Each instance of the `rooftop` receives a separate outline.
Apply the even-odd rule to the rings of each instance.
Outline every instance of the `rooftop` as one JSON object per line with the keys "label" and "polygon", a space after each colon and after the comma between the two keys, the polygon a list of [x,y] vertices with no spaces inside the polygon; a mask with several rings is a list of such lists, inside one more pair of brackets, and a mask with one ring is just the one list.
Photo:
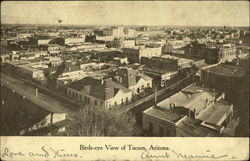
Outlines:
{"label": "rooftop", "polygon": [[238,66],[229,65],[223,64],[219,64],[219,65],[211,67],[206,69],[206,71],[208,71],[215,74],[219,75],[228,76],[239,77],[243,76],[245,72],[241,70],[240,69]]}
{"label": "rooftop", "polygon": [[162,120],[175,123],[176,122],[182,118],[183,117],[175,113],[169,112],[165,109],[160,107],[155,106],[153,107],[152,107],[144,111],[145,114],[158,118]]}
{"label": "rooftop", "polygon": [[42,71],[36,68],[31,67],[26,65],[19,65],[21,66],[17,66],[24,69],[30,71],[35,72],[40,71]]}
{"label": "rooftop", "polygon": [[208,108],[203,112],[199,115],[198,115],[197,119],[199,119],[209,123],[217,125],[217,124],[219,121],[223,116],[224,115],[229,111],[232,105],[232,104],[229,103],[225,101],[218,101],[220,102],[215,102],[213,106],[211,106]]}
{"label": "rooftop", "polygon": [[205,106],[206,104],[206,100],[211,101],[212,101],[215,99],[212,97],[216,96],[217,93],[209,90],[210,89],[203,88],[196,85],[191,85],[181,91],[170,97],[157,104],[159,106],[163,107],[167,109],[170,109],[170,103],[174,103],[176,107],[183,107],[192,110],[196,109],[197,112],[201,111]]}
{"label": "rooftop", "polygon": [[186,117],[179,123],[178,123],[177,127],[183,130],[187,133],[192,136],[210,136],[217,137],[221,135],[215,130],[201,125],[202,121],[194,119],[187,117]]}
{"label": "rooftop", "polygon": [[119,90],[121,90],[126,93],[129,92],[131,92],[131,90],[127,89],[128,88],[121,86],[123,85],[118,84],[111,80],[110,79],[100,80],[94,78],[88,77],[86,77],[69,85],[69,88],[73,88],[74,89],[90,95],[99,99],[104,100],[112,98],[117,94]]}
{"label": "rooftop", "polygon": [[128,87],[127,88],[135,85],[142,79],[146,81],[152,80],[153,79],[143,74],[136,70],[124,68],[122,69],[120,69],[116,71],[110,73],[110,76],[113,76],[113,80],[117,81],[115,82],[120,82],[124,87]]}

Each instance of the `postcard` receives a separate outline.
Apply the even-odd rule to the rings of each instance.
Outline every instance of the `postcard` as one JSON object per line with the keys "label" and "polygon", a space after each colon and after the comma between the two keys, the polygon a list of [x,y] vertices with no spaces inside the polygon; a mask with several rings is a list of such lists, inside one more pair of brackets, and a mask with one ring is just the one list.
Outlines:
{"label": "postcard", "polygon": [[2,1],[1,6],[1,144],[1,160],[188,160],[249,160],[249,61],[250,41],[249,18],[249,1],[243,1]]}

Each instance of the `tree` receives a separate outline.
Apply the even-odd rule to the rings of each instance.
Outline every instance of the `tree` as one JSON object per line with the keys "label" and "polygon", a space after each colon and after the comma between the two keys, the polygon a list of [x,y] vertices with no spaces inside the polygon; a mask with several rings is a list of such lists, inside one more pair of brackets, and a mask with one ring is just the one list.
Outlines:
{"label": "tree", "polygon": [[116,112],[112,110],[107,110],[98,108],[90,107],[86,107],[82,108],[74,115],[73,122],[70,127],[70,135],[77,136],[136,136],[141,135],[141,129],[137,127],[136,122],[135,116],[131,113],[130,112],[126,112],[119,114]]}
{"label": "tree", "polygon": [[59,65],[55,73],[54,74],[54,79],[57,79],[63,72],[66,66],[65,61],[60,64],[62,65]]}

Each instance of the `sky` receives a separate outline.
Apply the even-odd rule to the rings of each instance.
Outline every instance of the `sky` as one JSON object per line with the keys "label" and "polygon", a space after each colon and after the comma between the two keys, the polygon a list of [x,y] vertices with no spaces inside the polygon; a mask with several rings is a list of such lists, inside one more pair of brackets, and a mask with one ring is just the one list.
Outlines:
{"label": "sky", "polygon": [[94,1],[90,2],[76,1],[71,2],[67,1],[18,1],[20,2],[12,1],[3,1],[1,4],[1,23],[22,24],[57,24],[59,19],[63,20],[62,24],[94,25],[149,25],[186,26],[245,26],[249,26],[249,1],[202,1],[173,1],[175,2],[167,1],[115,1]]}

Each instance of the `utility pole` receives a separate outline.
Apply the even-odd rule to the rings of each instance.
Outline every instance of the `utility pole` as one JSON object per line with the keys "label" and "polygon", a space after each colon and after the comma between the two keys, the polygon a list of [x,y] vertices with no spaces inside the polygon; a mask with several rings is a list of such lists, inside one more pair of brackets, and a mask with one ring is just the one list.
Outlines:
{"label": "utility pole", "polygon": [[38,88],[35,89],[35,95],[37,99],[38,97]]}
{"label": "utility pole", "polygon": [[96,120],[97,119],[96,115],[96,111],[95,111],[94,115],[95,119],[94,117],[95,122],[94,125],[94,136],[97,136],[96,131],[97,130],[96,127],[97,129],[96,125],[97,121]]}
{"label": "utility pole", "polygon": [[157,104],[157,85],[155,88],[155,107]]}

